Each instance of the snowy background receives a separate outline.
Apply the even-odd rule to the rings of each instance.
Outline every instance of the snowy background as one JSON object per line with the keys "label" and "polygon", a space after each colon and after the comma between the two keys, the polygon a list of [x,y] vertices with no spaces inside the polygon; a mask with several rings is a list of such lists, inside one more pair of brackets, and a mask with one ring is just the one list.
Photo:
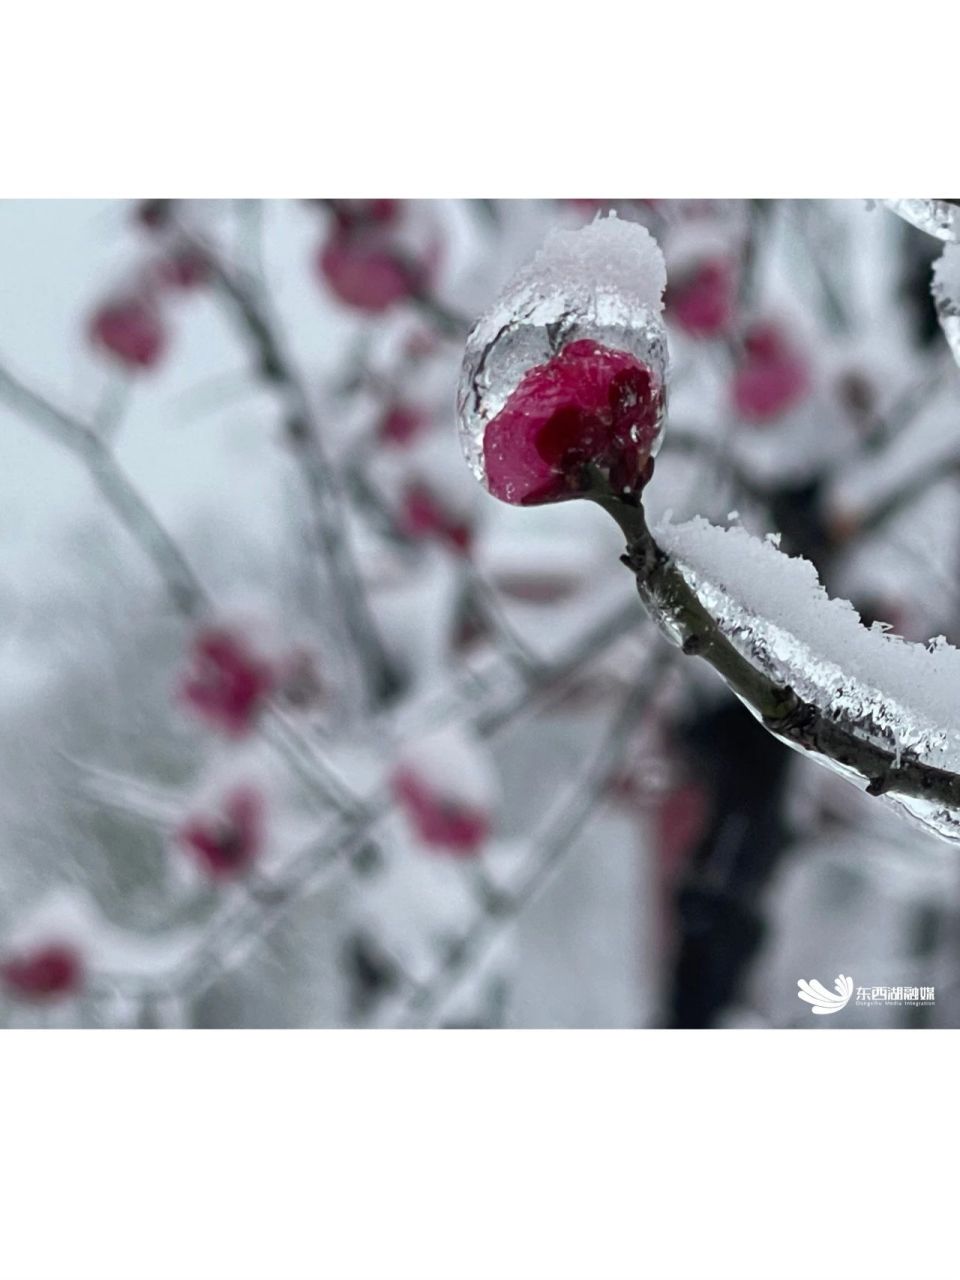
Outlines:
{"label": "snowy background", "polygon": [[[553,226],[580,226],[605,207],[648,225],[667,255],[671,374],[668,431],[646,502],[654,518],[695,516],[782,535],[782,549],[813,560],[829,590],[909,639],[958,638],[960,377],[929,297],[937,241],[869,202],[621,201],[0,202],[0,702],[5,730],[0,747],[0,1016],[8,1026],[960,1026],[957,852],[766,737],[703,664],[674,660],[641,610],[614,525],[588,503],[519,510],[491,500],[469,476],[457,438],[454,399],[466,329]],[[797,980],[842,975],[862,986],[935,986],[933,1006],[865,1008],[817,1019],[797,997]],[[260,694],[230,705],[197,693],[211,636],[229,639],[212,677],[261,678]],[[171,589],[171,546],[203,594],[188,605]],[[272,371],[250,315],[262,318],[285,363]],[[157,555],[156,527],[172,539]]]}

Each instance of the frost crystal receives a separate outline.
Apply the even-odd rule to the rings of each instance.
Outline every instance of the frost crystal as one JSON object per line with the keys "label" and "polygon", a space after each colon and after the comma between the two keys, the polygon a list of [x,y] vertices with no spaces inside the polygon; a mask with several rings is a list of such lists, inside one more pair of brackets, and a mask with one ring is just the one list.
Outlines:
{"label": "frost crystal", "polygon": [[888,199],[883,201],[886,207],[917,228],[943,241],[956,242],[960,239],[960,206],[950,201],[942,199]]}
{"label": "frost crystal", "polygon": [[[661,318],[662,293],[667,282],[664,261],[655,240],[643,226],[611,216],[576,231],[553,231],[535,258],[515,276],[468,337],[458,396],[461,446],[477,480],[492,489],[484,445],[488,425],[522,386],[526,375],[537,370],[547,382],[564,381],[572,390],[571,406],[576,413],[595,413],[599,406],[593,385],[601,367],[646,378],[646,393],[653,408],[651,422],[642,424],[647,457],[656,452],[664,408],[666,340]],[[590,427],[607,437],[616,430],[624,408],[631,408],[636,388],[630,387],[631,406],[623,406],[620,385],[604,388],[606,418],[599,426],[591,419]],[[583,379],[574,377],[571,365],[590,342],[595,356]],[[519,483],[507,497],[503,485],[497,494],[508,501],[523,501]],[[513,403],[522,418],[533,406]]]}
{"label": "frost crystal", "polygon": [[941,256],[934,265],[931,289],[939,322],[955,360],[960,364],[960,245],[946,245]]}
{"label": "frost crystal", "polygon": [[[927,647],[863,626],[851,603],[828,596],[809,561],[784,555],[769,541],[757,539],[741,528],[721,529],[698,517],[684,524],[663,524],[655,534],[728,640],[764,674],[789,687],[832,719],[848,724],[864,739],[895,755],[953,771],[960,771],[960,652],[943,642]],[[946,840],[960,841],[960,814],[923,800],[891,794],[883,798]],[[818,756],[817,760],[857,782],[868,781],[834,762]]]}

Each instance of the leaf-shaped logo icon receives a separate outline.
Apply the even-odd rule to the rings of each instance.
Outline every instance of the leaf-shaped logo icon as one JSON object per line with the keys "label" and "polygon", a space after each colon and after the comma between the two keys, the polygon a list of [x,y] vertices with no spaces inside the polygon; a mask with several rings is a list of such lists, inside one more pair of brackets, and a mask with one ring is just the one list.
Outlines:
{"label": "leaf-shaped logo icon", "polygon": [[798,980],[798,997],[812,1006],[812,1013],[819,1015],[833,1014],[843,1009],[849,1001],[853,992],[853,978],[839,974],[834,983],[835,992],[830,992],[817,980]]}

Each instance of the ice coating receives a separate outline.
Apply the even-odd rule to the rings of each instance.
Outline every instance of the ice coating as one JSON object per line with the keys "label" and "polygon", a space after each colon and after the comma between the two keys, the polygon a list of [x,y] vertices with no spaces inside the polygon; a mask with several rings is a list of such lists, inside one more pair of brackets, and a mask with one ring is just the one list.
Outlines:
{"label": "ice coating", "polygon": [[938,319],[955,361],[960,365],[960,245],[948,244],[940,257],[934,264],[931,290],[933,295]]}
{"label": "ice coating", "polygon": [[[782,554],[771,541],[758,539],[741,528],[720,529],[699,517],[681,524],[664,523],[654,531],[657,541],[671,557],[727,639],[763,673],[794,690],[801,698],[856,729],[862,737],[899,757],[906,755],[936,767],[960,772],[960,652],[940,638],[927,646],[903,640],[878,628],[865,628],[849,601],[828,597],[811,562]],[[945,839],[960,841],[960,815],[938,804],[890,793],[884,799]],[[834,762],[816,757],[848,778],[865,783],[856,773]]]}
{"label": "ice coating", "polygon": [[534,505],[580,497],[600,485],[624,498],[639,492],[651,475],[651,455],[658,438],[662,413],[662,391],[647,366],[634,356],[585,338],[567,343],[556,356],[528,370],[500,412],[487,424],[483,444],[483,461],[488,492],[509,504]]}
{"label": "ice coating", "polygon": [[943,241],[956,242],[960,239],[960,206],[951,201],[943,199],[887,199],[882,202],[890,210],[919,229]]}
{"label": "ice coating", "polygon": [[588,339],[614,352],[625,352],[650,369],[660,401],[652,452],[659,446],[667,356],[665,333],[661,317],[666,271],[660,248],[645,227],[610,215],[578,230],[553,230],[534,259],[516,274],[492,306],[479,320],[468,337],[458,395],[460,438],[468,464],[478,480],[487,486],[483,444],[487,424],[499,413],[528,371],[549,362],[572,343]]}

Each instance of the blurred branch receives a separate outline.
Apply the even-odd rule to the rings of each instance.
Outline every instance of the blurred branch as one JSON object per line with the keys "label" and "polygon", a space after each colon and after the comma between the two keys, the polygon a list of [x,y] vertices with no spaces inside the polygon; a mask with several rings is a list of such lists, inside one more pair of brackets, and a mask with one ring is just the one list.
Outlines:
{"label": "blurred branch", "polygon": [[446,337],[461,342],[466,338],[472,326],[472,321],[453,311],[431,294],[420,293],[413,296],[413,302],[430,322]]}
{"label": "blurred branch", "polygon": [[253,279],[262,282],[264,278],[263,259],[263,237],[266,206],[267,202],[260,198],[241,198],[234,201],[237,219],[238,241],[237,250],[239,259],[245,263],[247,270]]}
{"label": "blurred branch", "polygon": [[265,715],[259,727],[260,733],[280,754],[297,777],[322,801],[333,806],[342,817],[355,818],[361,814],[362,808],[355,794],[339,776],[316,748],[312,741],[304,736],[281,706],[274,701],[268,704]]}
{"label": "blurred branch", "polygon": [[821,202],[810,200],[800,200],[793,203],[794,220],[807,253],[807,263],[818,285],[824,306],[824,312],[835,331],[845,332],[850,330],[850,314],[842,293],[836,286],[832,272],[835,267],[845,265],[842,254],[838,257],[837,252],[824,252],[823,240],[814,224],[817,219],[823,219],[828,216]]}
{"label": "blurred branch", "polygon": [[129,405],[133,388],[133,381],[130,375],[122,375],[114,378],[108,383],[95,416],[95,428],[100,438],[106,441],[113,440],[119,430]]}
{"label": "blurred branch", "polygon": [[[33,421],[56,443],[69,450],[83,463],[101,496],[155,566],[176,608],[193,621],[213,612],[213,604],[175,540],[168,533],[143,496],[120,467],[110,446],[95,429],[20,382],[0,363],[0,396],[17,412]],[[260,730],[323,803],[332,803],[343,813],[353,813],[353,796],[300,733],[276,702],[269,704]]]}
{"label": "blurred branch", "polygon": [[411,995],[397,1018],[400,1025],[434,1025],[460,984],[480,967],[493,944],[547,885],[606,792],[636,724],[659,687],[663,675],[676,658],[676,653],[658,641],[640,676],[616,714],[601,745],[557,809],[531,838],[530,848],[519,882],[509,890],[488,889],[468,928],[450,947],[437,972]]}
{"label": "blurred branch", "polygon": [[602,617],[573,642],[565,654],[551,663],[526,672],[523,685],[515,694],[505,700],[493,699],[493,705],[479,708],[473,721],[480,736],[492,736],[505,724],[561,687],[584,665],[600,655],[625,635],[637,630],[644,622],[642,613],[638,613],[634,601]]}
{"label": "blurred branch", "polygon": [[[462,559],[462,575],[465,592],[474,610],[497,638],[502,650],[513,664],[531,669],[539,665],[538,657],[517,632],[506,615],[498,592],[478,567],[472,555],[468,553]],[[417,541],[403,532],[397,516],[376,486],[369,481],[364,464],[377,446],[376,439],[368,436],[360,439],[348,454],[344,469],[344,476],[350,493],[359,511],[377,533],[399,545],[410,547]]]}
{"label": "blurred branch", "polygon": [[908,387],[897,399],[887,414],[875,421],[874,428],[864,446],[867,451],[875,452],[888,444],[917,417],[943,383],[946,372],[954,368],[954,363],[945,349],[930,365],[919,379]]}
{"label": "blurred branch", "polygon": [[849,533],[839,540],[846,541],[848,537],[859,536],[874,532],[904,510],[936,484],[956,475],[960,469],[960,458],[941,458],[935,460],[906,478],[900,487],[888,494],[852,523]]}
{"label": "blurred branch", "polygon": [[293,454],[298,458],[310,498],[312,525],[321,558],[328,570],[338,612],[348,636],[348,649],[361,671],[368,701],[374,706],[386,700],[395,692],[398,680],[381,641],[346,534],[346,518],[335,470],[326,453],[306,391],[292,363],[283,349],[261,292],[237,271],[228,267],[208,244],[188,238],[206,258],[221,296],[228,302],[256,355],[260,374],[279,394],[283,403],[285,433]]}
{"label": "blurred branch", "polygon": [[[351,873],[364,874],[368,866],[367,852],[376,826],[392,808],[392,795],[382,786],[360,798],[354,798],[350,812],[340,814],[339,825],[304,844],[274,881],[266,882],[240,904],[227,904],[219,920],[213,921],[199,953],[180,972],[136,978],[125,974],[99,974],[96,986],[98,992],[139,990],[144,996],[159,990],[195,997],[247,954],[251,947],[264,940],[292,906],[308,892],[315,892]],[[493,734],[547,693],[560,685],[622,635],[638,625],[638,612],[635,602],[627,608],[620,608],[582,634],[559,660],[528,675],[522,692],[503,703],[498,680],[490,706],[478,707],[469,695],[450,715],[466,715],[482,735]],[[409,977],[401,974],[406,986],[412,986]]]}
{"label": "blurred branch", "polygon": [[52,440],[71,451],[84,465],[97,489],[132,537],[153,562],[178,609],[191,617],[196,617],[209,607],[209,599],[185,557],[146,501],[121,468],[107,441],[92,426],[81,421],[21,382],[0,363],[0,395],[13,409],[39,426]]}
{"label": "blurred branch", "polygon": [[738,293],[739,307],[745,312],[751,311],[756,304],[759,294],[762,252],[765,242],[765,234],[776,212],[776,201],[752,199],[747,202],[748,224],[742,247]]}
{"label": "blurred branch", "polygon": [[521,668],[532,676],[543,664],[539,658],[513,626],[505,611],[499,594],[494,586],[478,568],[472,560],[467,560],[464,567],[466,588],[472,604],[495,637],[501,650],[510,663]]}

